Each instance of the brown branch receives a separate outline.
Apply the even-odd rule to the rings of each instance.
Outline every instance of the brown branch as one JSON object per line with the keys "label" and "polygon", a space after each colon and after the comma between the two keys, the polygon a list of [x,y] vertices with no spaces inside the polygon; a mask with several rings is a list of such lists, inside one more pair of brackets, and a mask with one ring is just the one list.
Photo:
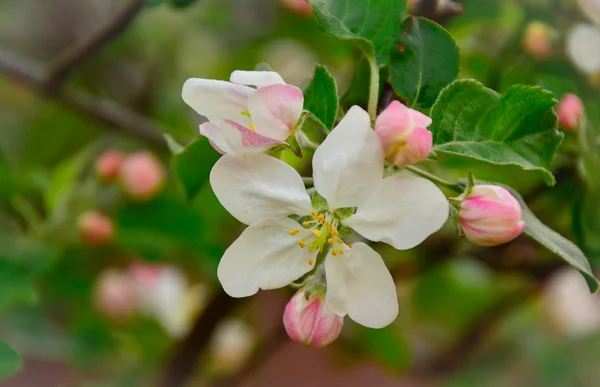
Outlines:
{"label": "brown branch", "polygon": [[156,386],[159,387],[179,387],[184,386],[193,373],[197,361],[205,347],[207,346],[211,337],[219,322],[235,307],[242,302],[238,299],[232,298],[219,289],[219,293],[213,297],[207,308],[198,317],[191,331],[185,339],[177,346],[160,379]]}
{"label": "brown branch", "polygon": [[118,129],[131,135],[154,143],[161,146],[166,147],[160,126],[134,111],[108,100],[99,98],[83,93],[57,89],[50,89],[46,87],[49,74],[41,64],[29,58],[23,57],[10,51],[0,48],[0,72],[6,74],[27,87],[56,98],[72,108],[84,113],[95,119],[108,124],[111,129]]}
{"label": "brown branch", "polygon": [[127,28],[135,18],[144,5],[143,0],[133,0],[120,11],[116,17],[96,31],[80,41],[60,55],[51,68],[48,73],[45,86],[49,89],[57,89],[68,76],[73,69],[81,62],[100,49],[109,41]]}

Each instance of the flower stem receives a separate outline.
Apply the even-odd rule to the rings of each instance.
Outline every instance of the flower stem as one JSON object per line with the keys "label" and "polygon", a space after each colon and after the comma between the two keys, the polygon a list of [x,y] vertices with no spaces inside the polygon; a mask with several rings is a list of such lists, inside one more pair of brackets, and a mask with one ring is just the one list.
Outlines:
{"label": "flower stem", "polygon": [[314,184],[314,179],[311,177],[302,177],[303,182],[305,185],[306,186],[313,186]]}
{"label": "flower stem", "polygon": [[434,183],[439,186],[447,188],[454,191],[458,193],[462,193],[464,191],[464,187],[459,184],[449,182],[419,168],[412,166],[406,166],[405,168],[410,171],[433,182]]}
{"label": "flower stem", "polygon": [[369,93],[368,112],[371,119],[375,121],[377,114],[377,109],[379,94],[379,70],[374,58],[371,60],[369,60],[370,68],[370,86]]}

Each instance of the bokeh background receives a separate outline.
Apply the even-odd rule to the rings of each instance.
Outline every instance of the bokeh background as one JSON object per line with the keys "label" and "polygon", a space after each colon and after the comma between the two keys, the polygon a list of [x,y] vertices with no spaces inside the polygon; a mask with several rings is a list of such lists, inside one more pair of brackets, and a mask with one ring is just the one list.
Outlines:
{"label": "bokeh background", "polygon": [[[325,349],[308,349],[287,339],[281,323],[283,309],[292,290],[262,292],[251,299],[235,300],[224,295],[216,279],[216,267],[223,252],[243,229],[219,204],[207,183],[191,199],[171,176],[172,167],[205,176],[218,156],[205,141],[196,144],[206,150],[202,159],[186,159],[184,165],[173,165],[163,132],[184,145],[196,139],[200,118],[180,99],[181,85],[190,77],[225,79],[236,69],[274,69],[289,83],[306,87],[318,62],[334,73],[345,104],[364,103],[365,93],[346,93],[361,59],[355,46],[322,33],[302,0],[0,0],[0,337],[24,355],[23,370],[0,385],[8,387],[193,386],[515,386],[600,386],[600,298],[590,295],[582,277],[524,235],[506,246],[479,249],[458,238],[451,222],[416,249],[400,252],[377,244],[396,280],[400,302],[400,317],[389,327],[372,331],[347,320],[340,339]],[[478,177],[499,179],[520,191],[538,217],[580,246],[595,267],[600,265],[600,232],[598,131],[600,115],[600,31],[600,1],[593,0],[469,0],[461,1],[409,1],[414,12],[436,20],[449,30],[461,49],[461,77],[475,78],[501,93],[516,83],[537,84],[552,91],[559,100],[565,93],[575,93],[586,102],[587,124],[567,135],[553,166],[558,185],[552,187],[517,172],[501,175],[492,169],[480,171]],[[119,151],[127,157],[145,155],[135,175],[161,184],[144,198],[129,191],[123,181],[104,182],[97,174],[97,159],[107,150]],[[89,237],[82,214],[102,214],[100,242]],[[453,180],[466,176],[466,169],[457,164],[427,166]],[[288,154],[285,159],[305,173],[309,164]],[[582,23],[589,32],[571,39],[574,29]]]}

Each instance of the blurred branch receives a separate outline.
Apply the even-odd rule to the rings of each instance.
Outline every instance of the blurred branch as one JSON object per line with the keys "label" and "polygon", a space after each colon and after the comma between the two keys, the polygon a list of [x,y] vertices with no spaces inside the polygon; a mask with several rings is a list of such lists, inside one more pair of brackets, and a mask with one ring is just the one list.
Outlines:
{"label": "blurred branch", "polygon": [[179,387],[184,386],[193,373],[196,363],[202,352],[208,344],[212,335],[218,324],[229,312],[241,302],[239,299],[232,298],[219,288],[217,296],[215,295],[205,310],[197,318],[191,331],[188,335],[176,348],[173,355],[167,364],[162,376],[156,386],[159,387]]}
{"label": "blurred branch", "polygon": [[58,88],[76,66],[90,56],[100,49],[109,41],[121,32],[125,30],[135,18],[144,5],[143,0],[132,0],[129,4],[125,6],[119,14],[107,24],[80,41],[60,55],[49,71],[46,81],[46,87],[50,89]]}
{"label": "blurred branch", "polygon": [[260,366],[263,363],[271,357],[276,352],[281,348],[283,344],[289,342],[289,339],[283,328],[279,327],[272,335],[271,333],[269,340],[264,345],[260,352],[254,356],[252,360],[248,364],[235,374],[229,378],[218,382],[214,384],[214,387],[234,387],[240,384],[254,373]]}
{"label": "blurred branch", "polygon": [[32,89],[57,99],[69,106],[86,114],[91,117],[120,129],[124,132],[147,141],[166,147],[166,143],[161,134],[162,131],[159,126],[145,117],[123,106],[108,100],[99,98],[83,93],[64,90],[59,88],[51,89],[47,88],[49,73],[41,64],[30,58],[24,57],[0,47],[0,71]]}

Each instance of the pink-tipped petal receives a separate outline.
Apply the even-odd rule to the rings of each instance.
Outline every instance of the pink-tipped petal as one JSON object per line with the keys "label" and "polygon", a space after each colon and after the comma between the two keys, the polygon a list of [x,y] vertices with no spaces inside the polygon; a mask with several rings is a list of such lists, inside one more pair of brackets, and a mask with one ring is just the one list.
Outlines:
{"label": "pink-tipped petal", "polygon": [[575,131],[580,124],[584,116],[584,106],[582,101],[577,95],[570,93],[564,95],[559,104],[557,110],[561,127],[567,131]]}
{"label": "pink-tipped petal", "polygon": [[420,126],[421,127],[426,128],[430,126],[432,122],[432,119],[428,116],[416,110],[412,109],[410,109],[410,111],[416,126]]}
{"label": "pink-tipped petal", "polygon": [[287,84],[278,73],[271,71],[251,71],[235,70],[231,75],[229,80],[233,83],[243,85],[254,86],[260,88],[271,85],[278,84]]}
{"label": "pink-tipped petal", "polygon": [[222,154],[227,154],[233,152],[231,148],[228,144],[220,128],[217,124],[208,122],[200,125],[200,134],[207,138],[214,149],[218,152]]}
{"label": "pink-tipped petal", "polygon": [[[252,130],[233,121],[225,120],[226,125],[223,126],[223,132],[232,149],[236,150],[236,153],[242,154],[245,153],[257,153],[262,152],[272,147],[282,143],[282,141],[262,135]],[[228,128],[231,128],[238,134],[234,137],[234,133]]]}
{"label": "pink-tipped petal", "polygon": [[375,128],[379,136],[387,141],[391,141],[399,136],[410,132],[415,125],[414,116],[409,108],[397,101],[392,101],[388,107],[377,117]]}
{"label": "pink-tipped petal", "polygon": [[243,125],[250,125],[250,120],[246,113],[248,96],[254,92],[252,88],[224,81],[205,79],[193,78],[188,80],[183,84],[182,95],[183,100],[199,114],[206,117],[210,122],[220,121],[224,119],[234,120]]}
{"label": "pink-tipped petal", "polygon": [[289,85],[270,85],[259,89],[248,98],[248,110],[251,116],[256,132],[269,137],[283,141],[290,136],[302,113],[304,100],[302,92],[299,88]]}

